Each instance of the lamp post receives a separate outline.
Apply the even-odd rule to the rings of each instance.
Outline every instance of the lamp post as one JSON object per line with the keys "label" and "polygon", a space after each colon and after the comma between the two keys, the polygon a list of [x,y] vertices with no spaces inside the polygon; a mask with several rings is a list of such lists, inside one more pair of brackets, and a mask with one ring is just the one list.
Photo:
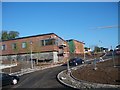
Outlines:
{"label": "lamp post", "polygon": [[94,70],[97,70],[96,63],[96,57],[94,60]]}
{"label": "lamp post", "polygon": [[71,71],[71,69],[70,71],[69,60],[67,60],[67,71],[69,75]]}
{"label": "lamp post", "polygon": [[85,59],[85,48],[84,50],[84,61]]}
{"label": "lamp post", "polygon": [[95,47],[94,46],[94,61],[93,62],[94,66],[94,70],[97,70],[96,63],[97,55],[98,54],[96,49],[95,51]]}
{"label": "lamp post", "polygon": [[31,50],[31,67],[33,70],[33,66],[32,55],[32,46],[33,42],[31,41],[30,40]]}
{"label": "lamp post", "polygon": [[70,49],[68,44],[67,50],[69,54],[68,53],[67,65],[67,72],[69,75],[71,71],[70,68],[69,62],[70,56],[70,52],[69,48]]}
{"label": "lamp post", "polygon": [[115,64],[115,59],[114,54],[114,50],[112,51],[112,55],[113,63],[114,67],[116,67]]}
{"label": "lamp post", "polygon": [[[99,47],[100,51],[99,51],[101,54],[101,46],[100,48],[101,44]],[[102,43],[100,39],[99,41],[99,44]]]}
{"label": "lamp post", "polygon": [[[13,66],[12,65],[12,57],[10,61],[10,66]],[[10,74],[12,72],[12,68],[10,67]]]}

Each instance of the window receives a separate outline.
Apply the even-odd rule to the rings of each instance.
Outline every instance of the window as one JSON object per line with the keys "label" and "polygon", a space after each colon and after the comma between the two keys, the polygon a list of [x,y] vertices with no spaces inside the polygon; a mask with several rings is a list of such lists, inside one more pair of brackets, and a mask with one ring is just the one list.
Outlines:
{"label": "window", "polygon": [[57,38],[55,41],[55,45],[58,45],[59,42]]}
{"label": "window", "polygon": [[13,43],[12,45],[12,49],[17,49],[17,47],[16,43]]}
{"label": "window", "polygon": [[45,40],[45,45],[53,45],[53,44],[51,39],[47,39],[49,40]]}
{"label": "window", "polygon": [[27,43],[25,42],[22,43],[22,48],[27,48]]}
{"label": "window", "polygon": [[44,40],[41,40],[41,45],[43,46],[50,45],[54,45],[55,43],[55,39],[48,39]]}
{"label": "window", "polygon": [[1,48],[1,50],[6,50],[6,45],[2,45]]}
{"label": "window", "polygon": [[41,45],[44,46],[45,46],[44,40],[41,40]]}

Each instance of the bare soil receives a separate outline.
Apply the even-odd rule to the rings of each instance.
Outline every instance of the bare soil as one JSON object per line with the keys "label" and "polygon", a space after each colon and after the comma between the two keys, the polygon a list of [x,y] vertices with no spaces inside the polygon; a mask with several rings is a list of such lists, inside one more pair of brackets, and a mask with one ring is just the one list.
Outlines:
{"label": "bare soil", "polygon": [[[17,72],[22,70],[20,69],[30,68],[30,63],[26,62],[27,61],[17,62],[19,61],[15,62],[13,60],[12,63],[13,64],[17,63],[17,66],[9,68],[2,69],[2,72],[8,73],[12,73]],[[3,64],[7,64],[5,65],[10,64],[11,64],[7,59]]]}
{"label": "bare soil", "polygon": [[116,85],[120,85],[120,57],[116,57],[118,58],[115,58],[115,63],[116,67],[114,67],[113,60],[113,59],[102,62],[100,62],[96,64],[97,70],[94,70],[94,65],[92,64],[88,64],[87,66],[80,68],[76,70],[73,70],[72,73],[74,76],[75,77],[79,79],[79,80],[83,80],[95,83],[107,84]]}
{"label": "bare soil", "polygon": [[[17,63],[17,66],[9,68],[2,69],[2,72],[9,73],[13,73],[23,70],[21,69],[26,69],[31,68],[31,63],[32,62],[28,61],[22,60],[24,61],[12,61],[12,65],[13,64]],[[52,65],[54,65],[54,63],[52,64],[53,63],[43,62],[39,62],[41,63],[36,64],[38,63],[34,63],[34,67],[43,68],[48,67]],[[2,64],[9,65],[7,64],[11,64],[11,61],[9,60],[3,60]],[[62,63],[58,63],[56,64],[60,64]]]}

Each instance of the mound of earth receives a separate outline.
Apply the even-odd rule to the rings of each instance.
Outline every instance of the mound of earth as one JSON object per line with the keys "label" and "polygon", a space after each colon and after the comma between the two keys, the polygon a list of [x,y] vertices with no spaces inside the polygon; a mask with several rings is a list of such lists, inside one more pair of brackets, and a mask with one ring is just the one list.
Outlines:
{"label": "mound of earth", "polygon": [[114,67],[113,60],[113,59],[108,60],[103,62],[100,62],[96,64],[97,70],[94,70],[94,66],[95,65],[91,64],[86,65],[88,66],[82,67],[76,70],[72,70],[72,72],[73,76],[79,79],[80,80],[88,81],[91,82],[96,83],[107,84],[116,85],[120,85],[120,75],[119,77],[120,73],[120,62],[119,64],[120,60],[119,60],[120,58],[118,57],[116,58],[115,59],[115,63],[116,67]]}

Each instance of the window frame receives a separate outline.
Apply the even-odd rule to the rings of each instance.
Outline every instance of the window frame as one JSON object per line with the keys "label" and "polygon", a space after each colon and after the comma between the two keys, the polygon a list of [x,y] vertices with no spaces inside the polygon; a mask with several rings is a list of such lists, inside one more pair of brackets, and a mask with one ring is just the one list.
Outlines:
{"label": "window frame", "polygon": [[27,47],[27,42],[22,42],[22,47],[21,45],[22,49],[28,48]]}
{"label": "window frame", "polygon": [[2,52],[3,51],[6,50],[6,45],[4,43],[1,47]]}
{"label": "window frame", "polygon": [[[40,40],[41,42],[41,46],[45,46],[52,45],[56,45],[56,39],[53,38],[49,39]],[[50,40],[51,40],[51,41],[50,42]],[[54,41],[53,42],[53,40],[54,40]]]}
{"label": "window frame", "polygon": [[12,43],[12,50],[16,50],[17,48],[17,43]]}

